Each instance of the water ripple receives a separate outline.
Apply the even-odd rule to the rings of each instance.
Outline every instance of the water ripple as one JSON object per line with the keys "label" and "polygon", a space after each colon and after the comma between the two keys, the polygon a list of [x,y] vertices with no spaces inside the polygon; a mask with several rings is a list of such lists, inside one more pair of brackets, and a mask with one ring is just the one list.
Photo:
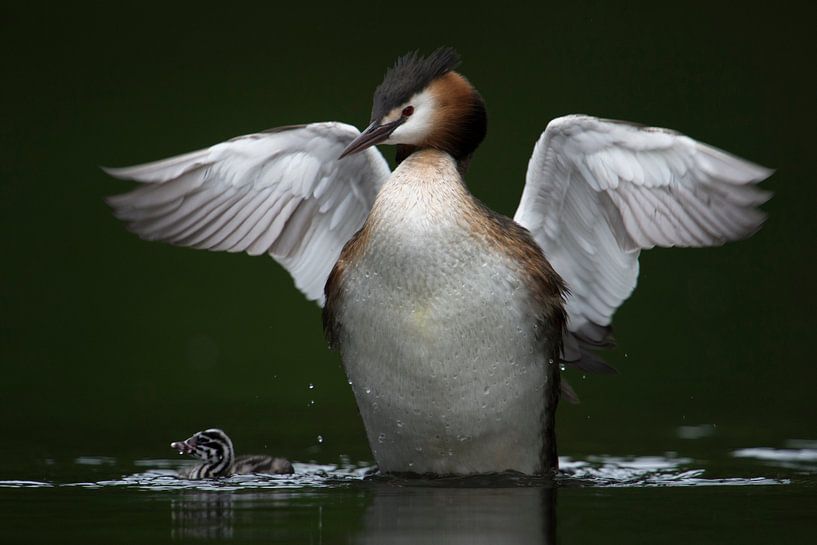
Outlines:
{"label": "water ripple", "polygon": [[[153,459],[136,460],[132,465],[147,470],[111,479],[60,483],[30,480],[12,480],[0,481],[0,488],[75,487],[90,489],[118,487],[163,491],[168,490],[229,491],[279,489],[339,488],[366,481],[402,486],[473,487],[501,488],[506,487],[545,486],[552,484],[552,480],[511,473],[476,477],[440,478],[412,478],[389,476],[375,476],[376,468],[365,464],[350,464],[345,457],[340,464],[294,463],[295,475],[240,475],[224,478],[193,480],[178,477],[176,470],[183,465],[177,460]],[[706,470],[696,465],[692,459],[669,453],[661,456],[636,456],[632,457],[592,456],[578,460],[567,457],[560,457],[560,471],[555,481],[557,486],[570,487],[676,487],[774,485],[790,484],[789,480],[762,476],[715,478],[705,477]],[[801,449],[771,449],[755,448],[733,451],[732,457],[746,457],[783,463],[817,462],[817,450]],[[74,461],[77,465],[94,466],[115,466],[116,460],[104,457],[83,457]]]}
{"label": "water ripple", "polygon": [[704,478],[705,469],[687,467],[693,463],[691,459],[668,455],[666,456],[614,457],[591,456],[585,461],[560,460],[563,485],[572,486],[611,487],[680,487],[723,486],[773,485],[789,484],[790,480],[758,477]]}
{"label": "water ripple", "polygon": [[739,449],[732,452],[732,456],[736,458],[743,458],[756,460],[768,465],[796,470],[803,473],[812,473],[817,472],[817,448],[814,448],[813,442],[793,442],[787,446],[799,447],[803,448],[778,448],[760,447]]}

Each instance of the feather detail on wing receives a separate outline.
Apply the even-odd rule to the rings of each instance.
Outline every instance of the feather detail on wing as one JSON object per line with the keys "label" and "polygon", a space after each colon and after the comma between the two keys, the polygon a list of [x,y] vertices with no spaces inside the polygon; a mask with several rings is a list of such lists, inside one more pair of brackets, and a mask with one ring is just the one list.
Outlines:
{"label": "feather detail on wing", "polygon": [[356,128],[341,123],[327,122],[282,128],[235,138],[202,150],[151,163],[129,167],[104,169],[109,175],[145,184],[130,192],[108,198],[116,216],[142,238],[202,249],[247,253],[251,255],[269,254],[289,271],[299,289],[310,299],[322,305],[324,284],[344,245],[363,224],[380,188],[389,175],[389,168],[384,158],[375,148],[338,160],[343,149],[360,134]]}
{"label": "feather detail on wing", "polygon": [[611,345],[610,325],[613,314],[637,285],[639,251],[657,246],[704,247],[748,237],[760,228],[766,215],[756,207],[768,200],[771,194],[755,186],[773,172],[673,131],[573,114],[551,121],[538,141],[529,164],[524,192],[514,219],[531,232],[556,271],[563,277],[571,293],[566,302],[569,334],[565,342],[565,359],[586,370],[610,369],[590,350]]}

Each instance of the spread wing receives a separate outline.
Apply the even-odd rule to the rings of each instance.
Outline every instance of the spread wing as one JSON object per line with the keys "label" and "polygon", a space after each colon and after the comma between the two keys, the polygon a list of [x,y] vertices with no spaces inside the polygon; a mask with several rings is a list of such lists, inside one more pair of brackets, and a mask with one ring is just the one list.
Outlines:
{"label": "spread wing", "polygon": [[[573,335],[566,339],[566,359],[572,360],[580,349],[580,368],[599,371],[604,365],[584,348],[610,344],[609,325],[615,311],[635,288],[639,269],[638,258],[640,250],[660,246],[700,247],[717,245],[751,235],[761,227],[766,215],[757,208],[771,196],[755,185],[769,176],[771,171],[672,131],[577,115],[552,120],[536,144],[529,163],[523,195],[514,219],[530,231],[557,272],[562,276],[571,292],[567,300],[568,329]],[[574,357],[567,355],[571,346]]]}
{"label": "spread wing", "polygon": [[390,173],[384,158],[375,148],[338,160],[343,148],[361,133],[355,128],[341,123],[327,122],[281,128],[240,137],[197,151],[160,161],[130,167],[105,169],[113,177],[145,183],[136,190],[106,199],[118,218],[126,222],[129,229],[145,239],[204,249],[247,253],[251,255],[269,254],[289,271],[299,289],[310,299],[323,304],[325,282],[345,243],[362,227],[378,191]]}

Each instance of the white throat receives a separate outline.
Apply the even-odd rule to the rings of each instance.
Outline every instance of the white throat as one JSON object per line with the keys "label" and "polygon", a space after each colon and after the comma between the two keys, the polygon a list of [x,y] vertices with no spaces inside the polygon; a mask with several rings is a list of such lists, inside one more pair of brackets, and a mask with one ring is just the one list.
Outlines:
{"label": "white throat", "polygon": [[383,119],[382,123],[392,122],[398,119],[406,107],[412,106],[414,110],[412,115],[392,133],[385,143],[393,145],[400,144],[416,145],[424,141],[430,134],[433,128],[438,106],[437,102],[432,92],[427,89],[416,94],[407,102],[399,107],[394,109]]}

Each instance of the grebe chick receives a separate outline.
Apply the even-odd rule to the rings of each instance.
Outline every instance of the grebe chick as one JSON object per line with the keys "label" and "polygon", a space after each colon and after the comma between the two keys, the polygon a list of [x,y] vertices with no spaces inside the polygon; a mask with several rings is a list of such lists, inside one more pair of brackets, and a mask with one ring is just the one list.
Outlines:
{"label": "grebe chick", "polygon": [[203,463],[179,471],[179,477],[194,479],[200,479],[245,474],[263,473],[284,474],[294,474],[293,466],[287,459],[283,458],[260,455],[246,455],[235,458],[232,441],[222,429],[208,429],[197,433],[184,441],[173,442],[170,446],[181,454],[189,454],[203,461]]}

